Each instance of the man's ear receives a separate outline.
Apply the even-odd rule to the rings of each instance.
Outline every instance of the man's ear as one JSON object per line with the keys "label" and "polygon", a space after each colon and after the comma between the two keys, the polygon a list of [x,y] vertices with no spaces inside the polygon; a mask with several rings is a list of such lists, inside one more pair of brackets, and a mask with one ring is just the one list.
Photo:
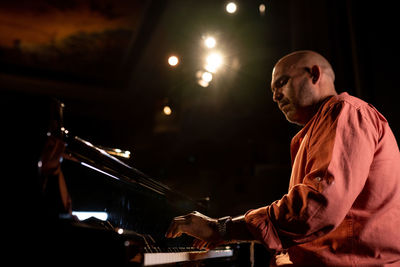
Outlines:
{"label": "man's ear", "polygon": [[321,75],[321,70],[319,66],[315,65],[311,67],[310,72],[312,79],[313,84],[315,84],[319,79]]}

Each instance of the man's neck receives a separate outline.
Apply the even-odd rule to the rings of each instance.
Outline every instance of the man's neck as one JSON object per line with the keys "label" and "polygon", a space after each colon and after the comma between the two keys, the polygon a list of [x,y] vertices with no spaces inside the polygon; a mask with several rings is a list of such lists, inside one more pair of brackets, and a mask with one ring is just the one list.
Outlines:
{"label": "man's neck", "polygon": [[321,98],[320,102],[319,100],[315,105],[310,106],[310,107],[307,113],[308,114],[307,118],[304,123],[298,123],[298,125],[303,126],[305,126],[318,112],[321,106],[325,103],[332,97],[338,94],[336,93],[332,93],[334,94],[327,95]]}

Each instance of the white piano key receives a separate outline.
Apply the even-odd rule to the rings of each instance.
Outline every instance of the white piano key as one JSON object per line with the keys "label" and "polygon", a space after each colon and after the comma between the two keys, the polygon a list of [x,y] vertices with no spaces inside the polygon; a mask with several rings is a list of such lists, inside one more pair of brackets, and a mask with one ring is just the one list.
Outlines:
{"label": "white piano key", "polygon": [[188,252],[181,252],[149,253],[144,253],[144,266],[149,266],[161,264],[175,263],[179,262],[190,261],[202,260],[214,258],[229,257],[233,256],[233,249],[224,249],[222,250],[196,251]]}

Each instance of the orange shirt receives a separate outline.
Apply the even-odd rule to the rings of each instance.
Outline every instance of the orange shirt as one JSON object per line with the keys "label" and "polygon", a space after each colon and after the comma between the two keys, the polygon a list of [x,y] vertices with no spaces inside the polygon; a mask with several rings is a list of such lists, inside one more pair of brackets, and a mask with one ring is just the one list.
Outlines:
{"label": "orange shirt", "polygon": [[291,141],[292,171],[288,193],[281,199],[268,206],[247,212],[245,218],[248,227],[252,234],[270,250],[276,252],[271,265],[308,266],[400,266],[400,152],[394,136],[385,118],[373,107],[365,102],[346,93],[342,93],[326,100],[317,113]]}

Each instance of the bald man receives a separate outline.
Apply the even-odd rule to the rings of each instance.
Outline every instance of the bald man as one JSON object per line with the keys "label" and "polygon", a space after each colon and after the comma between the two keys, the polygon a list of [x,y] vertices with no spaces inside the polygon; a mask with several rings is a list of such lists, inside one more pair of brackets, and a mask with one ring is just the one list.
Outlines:
{"label": "bald man", "polygon": [[304,126],[293,138],[291,144],[292,169],[288,192],[281,199],[263,207],[247,211],[244,215],[233,218],[229,216],[217,219],[211,218],[197,212],[174,218],[165,236],[172,238],[185,234],[195,237],[194,246],[201,248],[211,248],[224,243],[243,241],[252,241],[261,242],[273,255],[270,266],[400,266],[400,152],[394,136],[385,118],[371,105],[346,93],[337,94],[334,84],[335,74],[329,62],[321,55],[312,51],[297,51],[284,57],[277,62],[273,70],[271,85],[274,100],[289,122]]}

